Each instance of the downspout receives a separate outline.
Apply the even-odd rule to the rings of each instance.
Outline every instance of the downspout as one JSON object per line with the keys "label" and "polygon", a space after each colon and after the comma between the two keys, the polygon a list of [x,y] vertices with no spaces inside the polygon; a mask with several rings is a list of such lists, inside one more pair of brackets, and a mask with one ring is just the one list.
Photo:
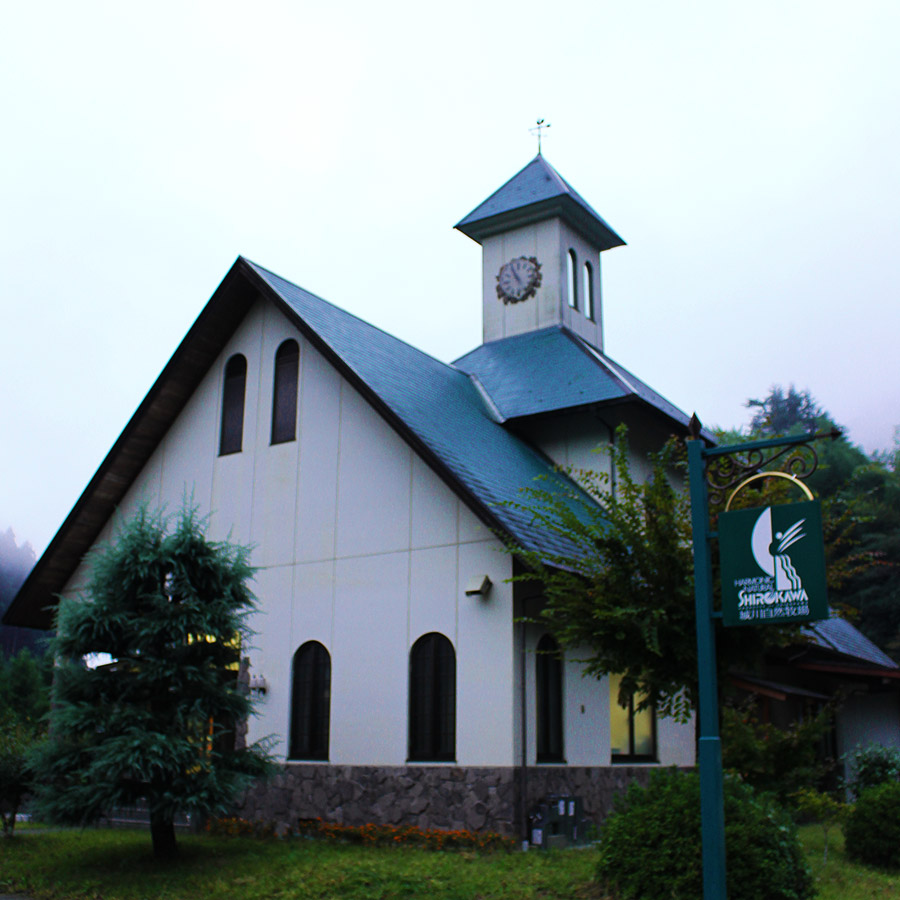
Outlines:
{"label": "downspout", "polygon": [[527,812],[527,791],[528,785],[527,762],[527,690],[526,667],[527,656],[526,651],[526,622],[519,622],[520,628],[520,664],[521,668],[520,689],[520,717],[521,721],[520,728],[521,752],[520,767],[520,812],[523,849],[527,849],[529,842],[529,836]]}

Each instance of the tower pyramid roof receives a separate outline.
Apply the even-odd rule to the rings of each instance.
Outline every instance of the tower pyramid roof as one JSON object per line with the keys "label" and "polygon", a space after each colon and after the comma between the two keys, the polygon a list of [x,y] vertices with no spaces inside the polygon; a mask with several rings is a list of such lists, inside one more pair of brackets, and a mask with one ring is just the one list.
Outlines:
{"label": "tower pyramid roof", "polygon": [[539,153],[534,159],[458,223],[455,227],[479,243],[494,234],[550,218],[559,217],[603,251],[626,243],[558,172]]}

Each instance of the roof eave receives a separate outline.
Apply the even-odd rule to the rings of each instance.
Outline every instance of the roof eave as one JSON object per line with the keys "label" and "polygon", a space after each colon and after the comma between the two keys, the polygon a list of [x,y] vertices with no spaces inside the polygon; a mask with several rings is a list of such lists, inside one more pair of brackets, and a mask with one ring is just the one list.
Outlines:
{"label": "roof eave", "polygon": [[794,664],[799,668],[804,670],[852,676],[871,678],[880,678],[894,680],[900,680],[900,669],[883,667],[872,664],[834,661],[800,661]]}
{"label": "roof eave", "polygon": [[625,241],[602,220],[589,212],[570,196],[564,194],[483,218],[473,219],[466,217],[453,227],[479,243],[496,234],[556,217],[560,218],[601,251],[625,245]]}
{"label": "roof eave", "polygon": [[[509,416],[504,421],[512,427],[526,422],[552,418],[559,415],[567,415],[582,412],[598,411],[621,406],[639,406],[647,409],[660,419],[672,426],[679,437],[686,437],[689,433],[688,426],[680,422],[642,397],[632,394],[628,394],[604,400],[576,403],[569,406],[563,406],[534,413]],[[701,438],[707,446],[715,446],[715,437],[705,430],[701,434]]]}
{"label": "roof eave", "polygon": [[53,627],[55,600],[73,574],[162,438],[245,315],[254,298],[236,288],[248,270],[244,259],[238,258],[203,309],[134,413],[11,603],[2,620],[4,624],[48,630]]}

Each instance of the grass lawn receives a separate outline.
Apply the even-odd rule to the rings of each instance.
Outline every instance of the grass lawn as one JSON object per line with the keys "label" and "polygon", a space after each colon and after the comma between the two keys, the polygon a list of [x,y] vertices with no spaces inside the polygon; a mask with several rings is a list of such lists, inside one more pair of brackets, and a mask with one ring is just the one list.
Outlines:
{"label": "grass lawn", "polygon": [[838,828],[830,829],[828,839],[828,863],[823,865],[823,831],[819,825],[809,825],[800,828],[800,835],[819,890],[819,900],[886,900],[890,898],[900,898],[900,873],[890,874],[885,871],[873,869],[848,861],[845,855],[843,836]]}
{"label": "grass lawn", "polygon": [[24,833],[10,841],[0,841],[0,891],[21,891],[39,900],[79,898],[102,900],[272,900],[276,898],[349,898],[353,900],[387,900],[391,898],[432,898],[436,900],[493,900],[497,898],[532,898],[568,900],[603,897],[591,884],[594,854],[589,850],[552,853],[516,853],[434,852],[408,847],[377,848],[299,839],[284,842],[207,836],[179,837],[180,857],[175,863],[161,865],[153,860],[148,833],[113,830]]}
{"label": "grass lawn", "polygon": [[[604,894],[591,882],[595,856],[591,850],[517,853],[433,852],[408,847],[376,848],[298,839],[286,842],[200,836],[179,838],[181,856],[175,863],[160,865],[151,856],[149,835],[143,832],[106,830],[25,832],[11,840],[0,840],[0,891],[22,891],[39,900],[227,900],[266,900],[280,898],[348,898],[352,900],[388,900],[392,898],[434,898],[438,900],[481,900],[535,898],[542,900],[603,900]],[[900,898],[900,877],[848,863],[843,853],[843,840],[838,832],[830,833],[828,865],[822,866],[822,830],[817,826],[806,826],[800,831],[820,890],[820,900],[858,900],[874,898]]]}

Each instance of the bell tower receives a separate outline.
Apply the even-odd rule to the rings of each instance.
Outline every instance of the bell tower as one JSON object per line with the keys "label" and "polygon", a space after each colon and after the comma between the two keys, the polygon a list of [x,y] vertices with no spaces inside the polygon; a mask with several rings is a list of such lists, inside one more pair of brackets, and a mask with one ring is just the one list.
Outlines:
{"label": "bell tower", "polygon": [[601,252],[625,243],[592,208],[539,154],[525,167],[464,218],[454,227],[483,246],[483,339],[484,343],[554,325],[563,325],[602,352],[603,348],[600,257]]}

